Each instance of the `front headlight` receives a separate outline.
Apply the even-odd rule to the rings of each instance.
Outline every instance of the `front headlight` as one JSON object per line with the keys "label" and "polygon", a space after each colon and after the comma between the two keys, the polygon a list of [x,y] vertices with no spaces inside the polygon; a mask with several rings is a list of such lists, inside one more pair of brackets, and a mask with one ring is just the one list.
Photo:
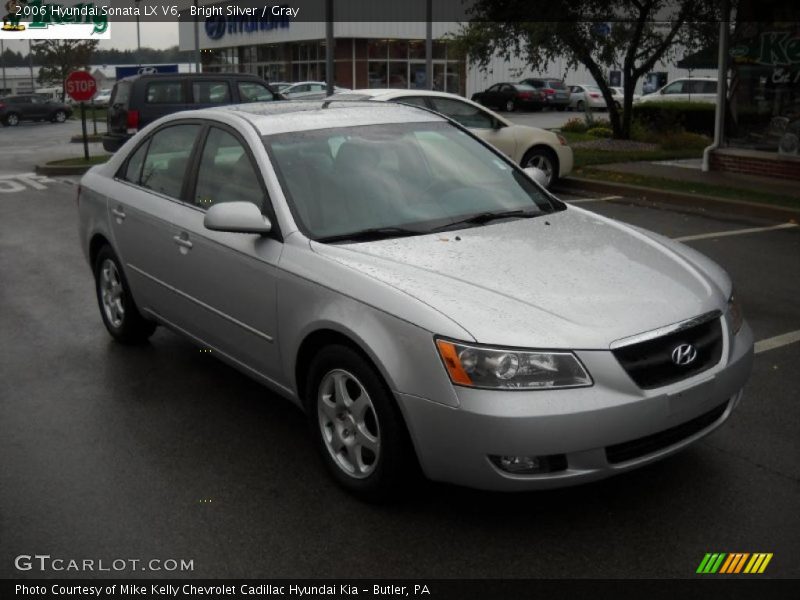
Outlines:
{"label": "front headlight", "polygon": [[480,388],[521,390],[584,387],[593,385],[591,378],[575,355],[570,352],[558,352],[492,348],[445,340],[437,339],[436,344],[441,358],[452,382],[458,385]]}
{"label": "front headlight", "polygon": [[727,308],[729,321],[731,325],[731,328],[734,334],[738,333],[742,326],[743,322],[743,311],[734,290],[733,289],[728,302]]}

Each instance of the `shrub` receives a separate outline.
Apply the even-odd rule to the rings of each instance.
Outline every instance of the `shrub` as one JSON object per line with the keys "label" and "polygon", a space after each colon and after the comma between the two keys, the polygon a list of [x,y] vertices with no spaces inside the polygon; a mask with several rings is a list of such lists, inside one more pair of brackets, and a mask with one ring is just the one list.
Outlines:
{"label": "shrub", "polygon": [[703,102],[652,102],[633,105],[633,118],[640,122],[644,128],[655,133],[672,133],[682,131],[708,135],[713,135],[714,130],[715,108],[714,104]]}
{"label": "shrub", "polygon": [[662,149],[669,150],[694,149],[702,149],[706,147],[711,143],[711,139],[705,135],[689,132],[677,132],[665,136],[660,139],[660,144]]}
{"label": "shrub", "polygon": [[612,137],[613,133],[612,129],[607,127],[597,126],[588,130],[586,133],[594,137],[603,138],[608,138]]}
{"label": "shrub", "polygon": [[577,117],[573,117],[566,122],[561,128],[561,131],[576,133],[584,133],[588,129],[587,125],[583,118]]}

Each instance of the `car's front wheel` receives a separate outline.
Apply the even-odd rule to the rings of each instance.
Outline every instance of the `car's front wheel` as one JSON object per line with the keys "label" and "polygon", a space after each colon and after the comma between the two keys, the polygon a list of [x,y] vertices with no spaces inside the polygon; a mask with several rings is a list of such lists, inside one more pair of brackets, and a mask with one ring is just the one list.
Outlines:
{"label": "car's front wheel", "polygon": [[52,118],[52,121],[58,123],[62,123],[66,122],[67,116],[64,110],[59,110],[54,113],[54,114]]}
{"label": "car's front wheel", "polygon": [[127,282],[118,259],[112,249],[108,246],[104,246],[97,254],[94,270],[97,298],[102,318],[106,328],[115,339],[123,343],[131,344],[145,342],[153,333],[156,326],[153,322],[146,320],[139,312],[134,302]]}
{"label": "car's front wheel", "polygon": [[15,113],[8,113],[3,121],[4,125],[9,126],[17,126],[19,123],[19,116]]}
{"label": "car's front wheel", "polygon": [[545,173],[546,177],[545,187],[550,188],[553,183],[558,179],[558,161],[553,151],[545,147],[537,147],[529,150],[523,158],[521,165],[524,168],[532,167],[540,169]]}
{"label": "car's front wheel", "polygon": [[348,346],[330,345],[321,350],[312,361],[307,377],[305,404],[312,434],[328,469],[339,484],[349,491],[367,500],[381,500],[400,490],[410,475],[413,453],[402,417],[388,388],[379,374],[366,358]]}

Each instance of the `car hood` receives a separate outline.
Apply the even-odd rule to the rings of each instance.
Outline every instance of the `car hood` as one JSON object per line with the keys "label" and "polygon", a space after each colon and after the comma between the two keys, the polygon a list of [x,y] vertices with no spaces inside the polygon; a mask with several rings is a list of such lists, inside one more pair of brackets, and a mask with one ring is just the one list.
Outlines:
{"label": "car hood", "polygon": [[680,252],[674,243],[585,211],[571,207],[559,213],[437,234],[344,245],[312,244],[313,250],[397,289],[432,307],[464,328],[480,343],[543,348],[606,349],[615,340],[690,318],[723,307],[725,276],[721,269],[703,269],[704,259]]}

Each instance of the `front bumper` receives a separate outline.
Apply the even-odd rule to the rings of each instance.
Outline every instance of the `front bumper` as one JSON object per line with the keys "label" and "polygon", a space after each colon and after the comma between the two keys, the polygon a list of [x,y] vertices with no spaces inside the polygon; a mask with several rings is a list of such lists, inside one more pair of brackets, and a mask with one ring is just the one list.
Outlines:
{"label": "front bumper", "polygon": [[[495,391],[456,387],[460,407],[454,408],[423,398],[398,393],[397,397],[407,421],[421,466],[429,478],[476,488],[507,491],[554,488],[600,479],[645,465],[674,453],[696,441],[723,423],[738,403],[752,367],[753,355],[753,332],[746,323],[734,338],[726,334],[723,358],[715,367],[682,381],[652,390],[642,390],[635,385],[610,351],[580,351],[576,353],[595,379],[595,385],[587,388],[544,391]],[[488,456],[565,456],[566,468],[555,472],[533,475],[510,474],[495,466]],[[611,461],[615,447],[644,439],[650,440],[643,451],[628,459]]]}

